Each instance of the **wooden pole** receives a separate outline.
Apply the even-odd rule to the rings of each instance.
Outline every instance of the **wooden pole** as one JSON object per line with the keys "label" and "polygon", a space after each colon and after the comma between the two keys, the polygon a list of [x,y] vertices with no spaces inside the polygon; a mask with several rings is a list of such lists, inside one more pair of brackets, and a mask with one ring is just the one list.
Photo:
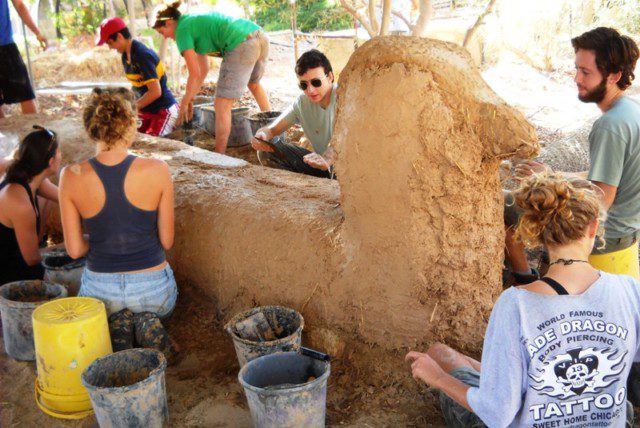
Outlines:
{"label": "wooden pole", "polygon": [[128,27],[130,31],[132,38],[134,38],[135,40],[136,34],[136,23],[135,18],[136,20],[135,11],[135,0],[127,0],[127,6],[129,17],[129,23]]}
{"label": "wooden pole", "polygon": [[34,82],[33,77],[31,61],[30,56],[29,44],[27,39],[27,35],[26,28],[24,22],[22,22],[22,28],[25,47],[26,54],[27,58],[28,70],[29,78],[32,88],[35,90]]}
{"label": "wooden pole", "polygon": [[291,8],[292,33],[293,37],[294,53],[294,61],[297,62],[298,58],[298,49],[297,26],[297,13],[296,0],[290,0]]}
{"label": "wooden pole", "polygon": [[357,50],[359,46],[358,37],[358,21],[354,15],[353,19],[354,31],[354,50]]}

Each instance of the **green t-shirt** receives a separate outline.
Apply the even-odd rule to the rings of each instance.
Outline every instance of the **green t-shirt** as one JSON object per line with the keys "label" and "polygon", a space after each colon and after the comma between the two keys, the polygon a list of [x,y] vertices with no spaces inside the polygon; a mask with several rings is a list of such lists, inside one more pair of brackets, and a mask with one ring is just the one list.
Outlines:
{"label": "green t-shirt", "polygon": [[175,38],[178,48],[181,53],[189,49],[194,49],[196,53],[203,55],[222,56],[236,47],[246,39],[248,35],[260,29],[258,25],[251,21],[244,19],[237,19],[215,12],[199,15],[183,15],[179,18],[175,33]]}
{"label": "green t-shirt", "polygon": [[589,180],[602,182],[618,188],[612,206],[608,211],[605,226],[605,238],[614,239],[630,235],[640,229],[640,103],[624,95],[616,101],[610,109],[606,112],[595,122],[589,135],[590,167],[588,176]]}
{"label": "green t-shirt", "polygon": [[291,124],[298,124],[302,126],[305,134],[310,141],[315,152],[321,155],[325,153],[332,136],[335,111],[337,84],[334,84],[332,91],[330,103],[325,110],[318,104],[312,102],[305,94],[301,94],[292,105],[287,108],[281,115]]}

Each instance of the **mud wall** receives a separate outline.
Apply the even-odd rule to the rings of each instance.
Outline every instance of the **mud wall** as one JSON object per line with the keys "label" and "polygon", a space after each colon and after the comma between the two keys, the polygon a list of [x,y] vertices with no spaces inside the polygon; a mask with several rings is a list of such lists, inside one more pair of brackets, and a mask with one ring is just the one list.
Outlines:
{"label": "mud wall", "polygon": [[[255,166],[169,140],[140,136],[132,148],[140,155],[157,157],[168,161],[175,179],[176,205],[176,241],[169,257],[181,287],[197,287],[224,319],[241,309],[260,304],[287,304],[303,312],[309,332],[319,338],[318,347],[336,349],[351,341],[374,344],[387,351],[439,339],[466,348],[478,348],[492,301],[499,291],[502,250],[502,205],[498,174],[498,160],[516,154],[524,158],[538,150],[533,129],[521,116],[501,101],[483,82],[465,51],[448,43],[404,37],[387,37],[371,40],[356,52],[341,75],[334,142],[340,157],[336,165],[339,183]],[[65,164],[89,157],[94,149],[85,137],[78,118],[16,117],[0,122],[0,132],[26,133],[33,123],[45,124],[60,132]]]}

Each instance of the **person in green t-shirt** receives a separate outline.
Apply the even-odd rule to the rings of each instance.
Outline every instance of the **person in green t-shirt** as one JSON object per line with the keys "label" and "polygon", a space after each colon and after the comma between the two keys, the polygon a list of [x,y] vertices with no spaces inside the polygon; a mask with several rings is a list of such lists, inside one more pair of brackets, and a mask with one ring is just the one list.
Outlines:
{"label": "person in green t-shirt", "polygon": [[[593,248],[592,255],[605,254],[621,251],[637,244],[640,227],[640,103],[626,95],[625,91],[632,83],[639,52],[637,44],[629,37],[621,35],[615,29],[600,27],[572,39],[575,56],[576,71],[574,80],[578,89],[578,98],[584,103],[595,103],[604,114],[593,124],[589,137],[590,171],[577,174],[589,179],[602,190],[604,207],[608,211],[605,226],[605,246]],[[505,220],[507,228],[506,255],[517,283],[523,284],[537,279],[538,274],[529,268],[522,245],[514,241],[512,229],[519,219],[514,207],[506,203]],[[528,161],[516,166],[516,175],[521,177],[550,170],[549,166],[533,161]],[[638,265],[632,267],[636,271],[627,271],[631,275],[636,275]],[[611,266],[617,270],[621,266]]]}
{"label": "person in green t-shirt", "polygon": [[181,54],[185,59],[188,71],[188,79],[185,93],[180,104],[178,124],[191,119],[193,112],[192,102],[195,96],[201,89],[209,69],[208,56],[223,57],[217,84],[214,106],[216,114],[215,134],[216,138],[215,152],[225,153],[231,128],[232,106],[242,95],[246,86],[250,90],[262,111],[271,110],[267,94],[260,82],[265,70],[269,49],[269,41],[266,35],[258,25],[246,19],[237,19],[215,12],[199,15],[182,14],[178,9],[180,0],[158,11],[153,28],[164,37],[174,39]]}

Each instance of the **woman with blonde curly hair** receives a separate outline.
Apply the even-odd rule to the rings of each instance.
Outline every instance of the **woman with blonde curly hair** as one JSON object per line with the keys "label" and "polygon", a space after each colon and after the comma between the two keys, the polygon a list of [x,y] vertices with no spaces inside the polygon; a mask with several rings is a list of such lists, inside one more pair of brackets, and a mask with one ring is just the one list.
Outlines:
{"label": "woman with blonde curly hair", "polygon": [[[167,164],[161,160],[137,157],[128,152],[136,134],[136,114],[133,94],[127,89],[118,88],[105,90],[95,89],[86,104],[83,113],[84,126],[90,138],[97,143],[97,155],[87,161],[64,168],[60,183],[60,202],[64,235],[68,253],[75,258],[86,256],[87,265],[83,275],[79,295],[96,297],[104,302],[110,315],[109,319],[114,351],[131,347],[134,340],[141,346],[169,350],[169,340],[158,318],[168,317],[174,309],[178,293],[173,273],[165,258],[165,250],[172,248],[174,237],[174,201],[172,178]],[[83,237],[82,223],[88,235],[88,240]]]}
{"label": "woman with blonde curly hair", "polygon": [[602,237],[601,221],[604,213],[599,190],[586,180],[569,181],[559,175],[530,177],[515,194],[516,203],[524,211],[516,230],[517,239],[529,247],[543,246],[549,251],[550,267],[546,276],[527,285],[509,288],[501,294],[493,308],[485,336],[481,363],[440,343],[433,344],[426,353],[410,351],[405,358],[412,363],[412,376],[441,391],[440,402],[448,426],[465,427],[488,427],[633,426],[633,407],[627,403],[627,379],[633,362],[640,360],[640,282],[630,276],[610,274],[594,269],[587,260],[596,240]]}

